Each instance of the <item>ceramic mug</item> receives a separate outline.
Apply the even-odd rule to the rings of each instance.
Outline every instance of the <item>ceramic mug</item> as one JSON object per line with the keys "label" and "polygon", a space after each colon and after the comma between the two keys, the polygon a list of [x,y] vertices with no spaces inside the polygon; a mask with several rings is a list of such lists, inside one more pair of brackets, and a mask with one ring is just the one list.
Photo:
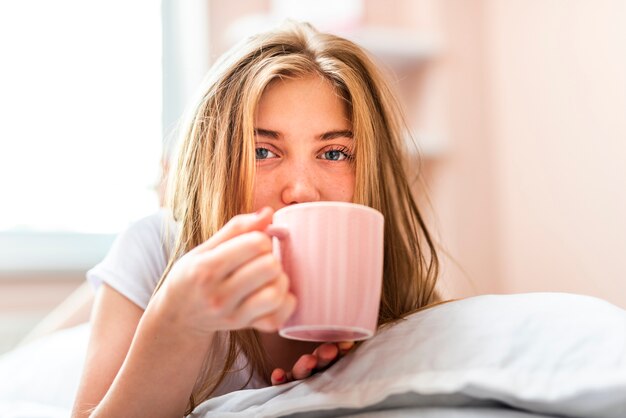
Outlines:
{"label": "ceramic mug", "polygon": [[341,202],[312,202],[287,206],[275,212],[272,225],[266,231],[274,237],[274,252],[290,280],[290,289],[297,299],[297,305],[294,313],[279,331],[280,335],[289,339],[326,342],[363,340],[373,336],[376,330],[382,285],[384,220],[383,215],[375,209],[357,204]]}

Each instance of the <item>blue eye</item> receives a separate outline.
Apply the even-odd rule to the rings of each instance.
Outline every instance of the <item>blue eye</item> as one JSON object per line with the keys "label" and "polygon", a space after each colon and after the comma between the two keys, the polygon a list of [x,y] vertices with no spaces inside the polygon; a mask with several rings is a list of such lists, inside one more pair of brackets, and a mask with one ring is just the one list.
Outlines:
{"label": "blue eye", "polygon": [[256,151],[256,159],[263,159],[267,158],[267,156],[269,152],[270,151],[264,148],[256,148],[255,153]]}
{"label": "blue eye", "polygon": [[352,160],[353,156],[348,149],[342,149],[334,149],[326,151],[322,154],[321,159],[332,161],[337,161]]}
{"label": "blue eye", "polygon": [[266,148],[261,147],[257,147],[255,150],[255,155],[257,160],[263,160],[276,157],[276,154],[275,154]]}
{"label": "blue eye", "polygon": [[345,154],[344,154],[341,152],[336,150],[332,150],[325,153],[326,159],[337,161],[342,159],[343,156],[345,159]]}

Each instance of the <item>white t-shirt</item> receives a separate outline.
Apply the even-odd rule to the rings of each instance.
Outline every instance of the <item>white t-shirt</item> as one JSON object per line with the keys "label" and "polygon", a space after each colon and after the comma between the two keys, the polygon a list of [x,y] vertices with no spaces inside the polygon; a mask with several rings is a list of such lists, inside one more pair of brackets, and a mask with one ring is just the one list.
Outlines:
{"label": "white t-shirt", "polygon": [[[102,283],[105,283],[145,310],[160,278],[166,267],[169,255],[179,230],[169,209],[160,209],[159,211],[134,223],[117,237],[107,255],[102,261],[87,272],[87,279],[92,285],[96,291]],[[217,396],[241,389],[248,379],[248,370],[237,373],[229,373],[213,395]],[[256,374],[245,387],[246,389],[263,387],[267,385]],[[236,361],[234,367],[241,370],[247,362],[242,354]]]}
{"label": "white t-shirt", "polygon": [[162,209],[155,213],[134,223],[117,237],[105,258],[98,264],[87,272],[87,279],[96,290],[104,282],[145,310],[156,286],[167,265],[169,250],[173,245],[178,229],[170,211],[166,209]]}

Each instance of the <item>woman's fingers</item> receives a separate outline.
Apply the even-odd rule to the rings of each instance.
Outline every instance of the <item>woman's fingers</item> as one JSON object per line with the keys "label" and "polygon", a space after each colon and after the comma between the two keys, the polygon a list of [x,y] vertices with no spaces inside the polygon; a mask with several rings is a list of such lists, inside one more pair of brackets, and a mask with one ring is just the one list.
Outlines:
{"label": "woman's fingers", "polygon": [[[254,292],[275,280],[284,280],[281,276],[283,273],[281,265],[271,253],[267,253],[260,256],[247,263],[233,273],[219,284],[209,297],[209,305],[216,309],[222,309],[225,315],[229,315],[249,296]],[[287,283],[278,283],[277,281],[276,286],[286,287]]]}
{"label": "woman's fingers", "polygon": [[273,332],[284,323],[293,312],[295,305],[295,297],[288,292],[289,282],[280,264],[272,254],[273,246],[272,238],[264,232],[272,220],[273,209],[265,208],[255,214],[239,215],[235,217],[209,240],[193,249],[176,262],[169,275],[176,280],[169,280],[165,283],[169,293],[187,307],[195,319],[190,318],[188,322],[207,330],[231,330],[252,327]]}
{"label": "woman's fingers", "polygon": [[274,332],[280,328],[294,312],[296,304],[296,299],[294,295],[290,293],[287,293],[283,302],[277,310],[268,315],[255,319],[250,326],[261,331],[268,332]]}
{"label": "woman's fingers", "polygon": [[282,384],[290,381],[294,379],[297,380],[305,379],[315,372],[326,368],[343,355],[354,347],[354,342],[350,341],[335,343],[325,343],[319,346],[314,350],[313,354],[303,355],[299,359],[294,365],[291,373],[287,373],[282,369],[278,368],[273,371],[271,375],[271,381],[272,385]]}
{"label": "woman's fingers", "polygon": [[282,369],[278,368],[272,372],[271,377],[271,384],[273,385],[277,385],[286,383],[290,381],[291,380],[290,376]]}
{"label": "woman's fingers", "polygon": [[348,353],[355,345],[354,341],[345,341],[337,343],[337,344],[339,351],[339,356],[341,357]]}
{"label": "woman's fingers", "polygon": [[205,281],[205,285],[211,286],[211,295],[213,292],[213,288],[218,285],[232,273],[247,263],[262,255],[272,253],[272,242],[270,237],[263,232],[253,231],[235,237],[228,241],[223,243],[210,251],[194,255],[194,262],[192,275],[201,281]]}
{"label": "woman's fingers", "polygon": [[300,380],[309,377],[317,366],[318,361],[316,356],[312,354],[305,354],[299,358],[296,362],[293,367],[292,372],[293,379]]}
{"label": "woman's fingers", "polygon": [[339,348],[337,344],[331,343],[325,343],[316,348],[313,353],[318,359],[316,369],[324,369],[328,367],[332,362],[338,358],[339,354]]}
{"label": "woman's fingers", "polygon": [[[256,322],[261,320],[261,326],[266,325],[262,322],[274,319],[277,323],[265,324],[272,327],[272,331],[283,323],[277,320],[284,317],[288,311],[295,307],[295,297],[288,292],[289,284],[285,275],[281,274],[277,279],[254,293],[244,300],[236,309],[233,315],[237,318],[236,321],[240,323],[255,326]],[[262,319],[267,316],[272,317]]]}
{"label": "woman's fingers", "polygon": [[272,217],[274,212],[271,207],[265,207],[255,213],[237,215],[230,220],[218,231],[206,241],[192,250],[194,252],[202,252],[216,248],[217,246],[230,240],[235,237],[251,231],[264,231],[272,221]]}
{"label": "woman's fingers", "polygon": [[[264,230],[271,221],[272,210],[268,207],[256,214],[238,216],[220,231],[221,236],[217,241],[207,242],[196,248],[194,252],[185,256],[191,256],[187,276],[200,285],[201,291],[205,296],[207,312],[213,321],[228,329],[252,327],[265,331],[275,331],[291,314],[295,307],[295,296],[288,294],[289,282],[280,264],[272,254],[273,247],[272,238],[264,232],[256,230],[241,233],[253,224]],[[220,241],[231,236],[228,240]],[[220,243],[211,248],[216,242]]]}

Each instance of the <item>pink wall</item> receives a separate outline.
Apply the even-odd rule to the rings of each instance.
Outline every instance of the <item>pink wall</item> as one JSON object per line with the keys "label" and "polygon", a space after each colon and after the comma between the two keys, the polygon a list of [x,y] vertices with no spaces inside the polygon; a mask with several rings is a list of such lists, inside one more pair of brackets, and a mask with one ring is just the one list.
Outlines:
{"label": "pink wall", "polygon": [[368,1],[372,21],[407,26],[437,37],[443,42],[440,56],[420,70],[423,83],[417,86],[414,95],[422,99],[417,106],[408,110],[421,126],[445,137],[445,153],[427,161],[425,173],[433,206],[428,215],[441,245],[453,258],[444,256],[441,286],[450,297],[487,293],[544,291],[562,291],[596,295],[626,308],[626,24],[626,2],[604,0],[595,2],[561,0],[549,2],[519,0],[419,1],[396,2],[394,8],[383,8],[380,1]]}
{"label": "pink wall", "polygon": [[440,2],[440,34],[443,46],[441,56],[432,69],[442,86],[440,93],[444,102],[445,117],[439,127],[435,127],[446,139],[446,152],[430,164],[431,188],[433,192],[435,225],[441,233],[440,243],[453,257],[445,257],[441,282],[448,295],[454,297],[496,292],[501,290],[501,262],[497,231],[499,214],[495,193],[495,180],[499,174],[495,171],[493,138],[489,134],[489,124],[486,99],[487,71],[484,31],[483,3],[479,1],[451,1]]}
{"label": "pink wall", "polygon": [[493,0],[485,3],[487,67],[488,119],[495,152],[496,192],[499,218],[497,241],[500,245],[502,277],[499,290],[510,292],[537,290],[558,290],[584,293],[599,296],[626,307],[626,27],[626,3],[618,1],[562,1],[544,2],[517,0],[499,1]]}

